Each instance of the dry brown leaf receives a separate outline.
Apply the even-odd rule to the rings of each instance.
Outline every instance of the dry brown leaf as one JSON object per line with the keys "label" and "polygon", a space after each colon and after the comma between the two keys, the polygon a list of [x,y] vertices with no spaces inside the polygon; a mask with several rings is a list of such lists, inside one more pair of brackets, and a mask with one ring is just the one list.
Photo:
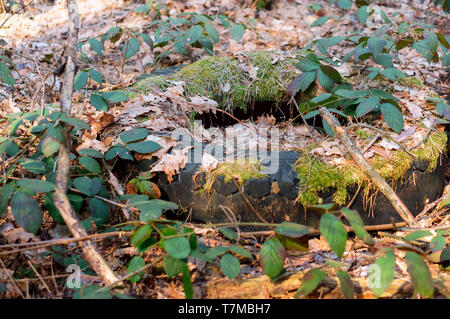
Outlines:
{"label": "dry brown leaf", "polygon": [[108,149],[108,147],[103,142],[96,139],[86,131],[84,131],[82,138],[82,143],[76,147],[77,152],[78,151],[85,148],[88,148],[96,150],[102,153],[103,155]]}

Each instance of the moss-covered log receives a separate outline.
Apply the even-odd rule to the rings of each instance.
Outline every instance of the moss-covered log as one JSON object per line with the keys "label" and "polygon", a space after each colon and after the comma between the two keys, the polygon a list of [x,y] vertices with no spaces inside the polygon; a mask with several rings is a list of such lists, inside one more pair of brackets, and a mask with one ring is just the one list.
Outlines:
{"label": "moss-covered log", "polygon": [[218,107],[228,111],[232,111],[237,108],[245,111],[255,103],[262,102],[270,102],[278,105],[289,98],[286,94],[286,87],[299,72],[295,66],[302,56],[293,54],[288,55],[269,51],[258,51],[232,56],[218,57],[214,56],[206,57],[192,64],[183,67],[175,72],[165,75],[158,75],[150,76],[136,83],[133,90],[146,92],[157,89],[163,89],[181,81],[185,83],[185,92],[187,96],[201,95],[214,100],[218,102]]}

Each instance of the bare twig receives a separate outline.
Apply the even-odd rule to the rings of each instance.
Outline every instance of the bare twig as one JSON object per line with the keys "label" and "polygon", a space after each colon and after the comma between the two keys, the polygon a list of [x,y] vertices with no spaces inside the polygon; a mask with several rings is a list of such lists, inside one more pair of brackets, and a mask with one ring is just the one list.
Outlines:
{"label": "bare twig", "polygon": [[5,272],[7,276],[11,282],[14,287],[23,299],[27,299],[25,297],[17,285],[14,278],[12,277],[6,268],[2,260],[0,258],[0,261],[1,265]]}
{"label": "bare twig", "polygon": [[377,133],[376,135],[362,151],[362,154],[365,154],[375,143],[380,137],[381,136],[380,133]]}
{"label": "bare twig", "polygon": [[407,148],[402,144],[393,138],[386,132],[381,129],[372,126],[364,123],[355,123],[344,128],[344,130],[348,131],[349,130],[357,127],[361,127],[370,129],[378,133],[385,138],[388,139],[397,145],[404,151],[408,154],[413,158],[417,158],[417,155],[414,154]]}
{"label": "bare twig", "polygon": [[154,266],[162,260],[164,256],[160,256],[151,262],[152,263],[147,264],[139,269],[109,284],[108,285],[97,290],[99,292],[108,290],[112,288],[117,285],[123,281],[132,277],[136,275],[141,273],[143,271]]}
{"label": "bare twig", "polygon": [[28,263],[36,275],[39,279],[42,284],[49,293],[51,294],[51,291],[47,284],[31,262],[31,261],[28,260]]}
{"label": "bare twig", "polygon": [[385,196],[390,202],[401,218],[410,226],[418,227],[418,225],[413,215],[387,182],[380,176],[366,160],[361,152],[346,133],[345,129],[339,123],[325,107],[320,107],[319,112],[331,128],[334,134],[339,140],[346,150],[364,173]]}

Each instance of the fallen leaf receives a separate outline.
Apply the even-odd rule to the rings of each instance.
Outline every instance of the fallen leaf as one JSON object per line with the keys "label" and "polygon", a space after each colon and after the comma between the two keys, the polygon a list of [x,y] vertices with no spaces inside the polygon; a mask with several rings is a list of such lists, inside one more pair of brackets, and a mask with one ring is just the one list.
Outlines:
{"label": "fallen leaf", "polygon": [[192,147],[188,146],[182,149],[173,150],[171,155],[168,153],[163,156],[160,161],[156,163],[156,165],[152,168],[150,172],[164,172],[170,184],[173,180],[173,176],[179,173],[186,165],[188,160],[188,156],[186,155],[187,151]]}

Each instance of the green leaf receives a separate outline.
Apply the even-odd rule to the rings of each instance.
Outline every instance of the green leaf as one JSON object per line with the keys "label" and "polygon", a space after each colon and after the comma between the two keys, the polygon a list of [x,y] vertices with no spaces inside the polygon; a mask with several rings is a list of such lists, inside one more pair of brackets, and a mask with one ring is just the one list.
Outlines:
{"label": "green leaf", "polygon": [[[100,56],[102,56],[104,52],[104,46],[103,42],[100,41],[94,38],[90,38],[88,41],[88,42],[93,50]],[[99,83],[102,83],[100,82],[96,81]]]}
{"label": "green leaf", "polygon": [[404,123],[402,115],[400,111],[393,105],[389,103],[382,103],[384,104],[380,104],[380,108],[386,123],[391,129],[397,133],[399,133],[402,131]]}
{"label": "green leaf", "polygon": [[105,92],[101,93],[101,96],[105,99],[107,100],[115,103],[127,101],[128,100],[128,96],[123,92],[117,91],[113,91],[109,92]]}
{"label": "green leaf", "polygon": [[285,250],[282,244],[277,239],[271,238],[267,240],[262,246],[260,252],[260,262],[265,274],[269,276],[271,279],[275,277],[282,271],[284,262],[284,258]]}
{"label": "green leaf", "polygon": [[46,136],[41,142],[40,145],[42,152],[47,158],[58,152],[60,144],[59,142],[50,136]]}
{"label": "green leaf", "polygon": [[198,41],[203,32],[203,27],[200,25],[193,25],[186,33],[186,39],[188,44],[190,44],[194,43]]}
{"label": "green leaf", "polygon": [[89,201],[89,209],[92,219],[97,226],[103,226],[107,221],[109,217],[110,212],[110,208],[108,204],[102,200],[101,200],[97,198],[90,198]]}
{"label": "green leaf", "polygon": [[447,49],[450,49],[450,45],[447,40],[445,36],[439,33],[436,33],[436,35],[439,41],[442,45],[443,46]]}
{"label": "green leaf", "polygon": [[311,233],[311,228],[304,225],[299,224],[290,222],[284,222],[282,223],[276,227],[275,232],[282,235],[293,238],[298,238],[308,234]]}
{"label": "green leaf", "polygon": [[[336,82],[340,82],[342,79],[338,71],[332,67],[327,65],[321,65],[320,67],[320,71],[321,71],[334,81]],[[318,75],[318,77],[320,73],[319,71]]]}
{"label": "green leaf", "polygon": [[339,278],[341,289],[346,299],[354,299],[354,287],[350,277],[348,273],[345,271],[339,269],[337,272],[337,277]]}
{"label": "green leaf", "polygon": [[153,141],[143,141],[141,142],[126,144],[126,148],[130,151],[134,151],[141,154],[145,154],[152,153],[162,148],[162,146],[157,143]]}
{"label": "green leaf", "polygon": [[6,184],[0,188],[0,219],[8,207],[8,205],[9,199],[12,194],[14,191],[14,185],[13,183],[9,183],[7,184]]}
{"label": "green leaf", "polygon": [[185,237],[174,237],[176,238],[172,238],[166,239],[164,241],[164,248],[167,252],[170,255],[175,258],[182,259],[187,258],[191,250],[189,240]]}
{"label": "green leaf", "polygon": [[13,141],[8,139],[9,140],[6,140],[1,143],[0,144],[0,154],[3,154],[13,143]]}
{"label": "green leaf", "polygon": [[298,238],[288,237],[277,233],[275,237],[278,239],[285,249],[290,250],[294,250],[306,252],[308,251],[308,242],[307,237],[300,237]]}
{"label": "green leaf", "polygon": [[224,26],[227,30],[230,25],[230,20],[224,15],[218,15],[218,17],[220,20],[223,26]]}
{"label": "green leaf", "polygon": [[186,299],[192,299],[194,294],[193,289],[192,281],[191,280],[191,276],[188,267],[185,267],[183,271],[182,279],[183,283],[183,288],[185,293]]}
{"label": "green leaf", "polygon": [[103,291],[104,290],[98,291],[102,288],[97,285],[93,284],[93,285],[88,286],[85,288],[80,289],[74,292],[73,297],[75,299],[112,299],[112,295],[111,295],[110,291],[107,290]]}
{"label": "green leaf", "polygon": [[229,239],[233,240],[237,240],[238,238],[238,237],[235,231],[228,227],[220,227],[222,228],[218,228],[218,229],[223,235]]}
{"label": "green leaf", "polygon": [[148,14],[150,10],[150,9],[145,3],[144,5],[138,6],[134,11],[135,13],[139,13]]}
{"label": "green leaf", "polygon": [[354,231],[356,235],[368,245],[372,244],[372,239],[369,233],[365,230],[363,222],[360,216],[356,211],[343,207],[341,211],[349,222]]}
{"label": "green leaf", "polygon": [[366,97],[368,94],[368,92],[364,90],[365,91],[356,91],[345,89],[339,89],[337,90],[336,90],[335,94],[341,97],[350,98],[357,98]]}
{"label": "green leaf", "polygon": [[92,157],[102,159],[100,158],[104,158],[104,155],[100,152],[94,149],[86,148],[78,150],[78,154],[82,155],[86,155]]}
{"label": "green leaf", "polygon": [[330,98],[333,95],[330,93],[325,93],[321,94],[310,100],[310,102],[315,103],[319,103],[324,101]]}
{"label": "green leaf", "polygon": [[321,17],[317,19],[311,24],[311,28],[322,25],[322,24],[326,23],[329,19],[328,17],[324,16],[322,17]]}
{"label": "green leaf", "polygon": [[[140,256],[134,256],[130,261],[127,267],[128,272],[129,274],[139,270],[140,269],[145,266],[145,262],[143,258]],[[129,278],[130,282],[134,283],[140,280],[142,275],[144,274],[144,271],[140,272],[140,273],[133,276]]]}
{"label": "green leaf", "polygon": [[372,60],[376,63],[388,68],[393,68],[394,66],[392,62],[393,56],[388,54],[383,53],[373,57]]}
{"label": "green leaf", "polygon": [[55,188],[55,184],[44,180],[33,179],[27,178],[22,178],[16,182],[18,187],[22,187],[35,193],[43,193],[52,192]]}
{"label": "green leaf", "polygon": [[374,264],[369,267],[368,276],[368,287],[370,288],[378,299],[386,289],[388,289],[391,283],[394,278],[395,270],[395,257],[390,248],[385,254],[376,260]]}
{"label": "green leaf", "polygon": [[61,121],[73,126],[77,129],[81,129],[90,130],[90,126],[85,122],[84,121],[77,118],[62,116],[60,119]]}
{"label": "green leaf", "polygon": [[402,72],[401,71],[394,68],[387,68],[381,71],[381,73],[382,75],[391,80],[396,81],[399,79],[404,78],[406,75]]}
{"label": "green leaf", "polygon": [[345,249],[347,238],[347,233],[341,221],[334,216],[329,213],[325,213],[321,218],[319,227],[321,233],[326,239],[330,247],[336,254],[340,259]]}
{"label": "green leaf", "polygon": [[380,101],[378,98],[379,97],[370,97],[372,98],[364,99],[361,103],[360,102],[356,108],[355,114],[358,118],[363,116],[375,109]]}
{"label": "green leaf", "polygon": [[314,268],[305,273],[304,277],[302,279],[301,284],[299,288],[296,292],[294,296],[298,298],[302,296],[307,296],[316,289],[322,280],[326,277],[326,273],[320,269],[316,268]]}
{"label": "green leaf", "polygon": [[122,34],[122,29],[119,27],[111,27],[106,34],[108,39],[112,42],[115,43],[119,40]]}
{"label": "green leaf", "polygon": [[231,27],[230,32],[230,34],[233,39],[238,42],[240,42],[241,41],[245,31],[244,26],[241,24],[235,24]]}
{"label": "green leaf", "polygon": [[287,93],[291,96],[295,96],[298,91],[300,90],[303,92],[307,90],[310,85],[315,79],[316,73],[314,72],[304,72],[292,80],[290,84],[288,85],[287,89]]}
{"label": "green leaf", "polygon": [[206,257],[210,259],[213,259],[227,251],[227,248],[226,248],[222,246],[216,246],[216,247],[209,249],[205,254]]}
{"label": "green leaf", "polygon": [[250,259],[253,259],[253,257],[250,252],[249,252],[245,249],[240,246],[232,245],[234,246],[229,246],[228,249],[230,251],[240,255],[246,257]]}
{"label": "green leaf", "polygon": [[338,4],[337,2],[339,8],[347,10],[351,8],[352,6],[353,5],[351,0],[338,0]]}
{"label": "green leaf", "polygon": [[36,234],[40,227],[42,220],[42,212],[40,207],[37,201],[33,197],[26,193],[22,192],[16,192],[13,196],[11,202],[11,211],[14,218],[17,223],[27,231]]}
{"label": "green leaf", "polygon": [[[0,62],[0,79],[7,84],[11,86],[12,86],[15,84],[15,80],[12,76],[11,72],[9,69],[4,63]],[[2,56],[0,56],[0,57],[4,57]]]}
{"label": "green leaf", "polygon": [[151,199],[151,200],[139,203],[134,204],[135,207],[140,210],[140,221],[148,222],[151,219],[158,219],[161,215],[163,210],[173,210],[178,209],[178,205],[172,202],[167,201],[158,199]]}
{"label": "green leaf", "polygon": [[335,81],[326,74],[323,72],[322,68],[319,68],[317,72],[317,79],[319,83],[322,87],[324,89],[327,91],[329,91],[334,87]]}
{"label": "green leaf", "polygon": [[380,10],[380,14],[383,19],[385,23],[389,23],[391,22],[386,13],[382,10]]}
{"label": "green leaf", "polygon": [[73,180],[73,183],[74,187],[82,193],[88,196],[93,196],[100,192],[102,185],[98,180],[99,179],[92,179],[88,177],[82,176],[84,177],[79,177]]}
{"label": "green leaf", "polygon": [[431,275],[427,266],[422,257],[417,254],[413,252],[408,251],[405,256],[405,260],[408,267],[408,271],[411,276],[412,282],[416,293],[418,293],[423,296],[429,297],[433,297],[434,288],[433,281]]}
{"label": "green leaf", "polygon": [[368,16],[369,18],[370,12],[368,6],[361,6],[358,10],[356,15],[361,24],[366,24],[367,20]]}
{"label": "green leaf", "polygon": [[105,160],[110,160],[114,158],[118,155],[120,158],[133,161],[134,158],[133,157],[130,153],[129,151],[122,147],[114,146],[115,147],[111,147],[105,154]]}
{"label": "green leaf", "polygon": [[133,142],[144,139],[148,136],[149,132],[147,129],[143,128],[136,128],[124,132],[120,134],[120,138],[124,143],[128,143]]}
{"label": "green leaf", "polygon": [[297,66],[298,66],[299,69],[304,72],[308,72],[313,71],[319,68],[321,64],[318,58],[315,54],[308,54],[305,58],[300,61]]}
{"label": "green leaf", "polygon": [[226,277],[227,276],[229,279],[233,279],[239,275],[240,271],[240,264],[238,259],[230,254],[226,254],[221,257],[220,264],[222,271]]}
{"label": "green leaf", "polygon": [[141,33],[140,36],[144,42],[148,44],[151,49],[153,49],[154,45],[152,38],[146,33]]}
{"label": "green leaf", "polygon": [[135,230],[130,238],[130,243],[136,247],[137,248],[138,247],[152,235],[153,229],[151,225],[143,225]]}
{"label": "green leaf", "polygon": [[100,84],[103,83],[103,78],[100,72],[94,69],[91,69],[89,72],[89,76],[96,82]]}
{"label": "green leaf", "polygon": [[323,39],[319,39],[317,42],[317,47],[320,52],[326,55],[328,55],[328,51],[327,51],[330,46],[333,46],[340,43],[341,42],[347,38],[344,36],[334,36],[336,37],[332,37]]}
{"label": "green leaf", "polygon": [[[430,247],[432,252],[436,252],[441,250],[445,248],[446,246],[446,242],[444,237],[442,236],[437,236],[433,237],[430,243]],[[0,212],[0,217],[1,215],[1,210]],[[1,199],[1,195],[0,197]],[[1,206],[1,202],[0,204]]]}
{"label": "green leaf", "polygon": [[207,23],[206,22],[204,26],[208,35],[213,39],[214,43],[217,43],[219,40],[219,34],[217,30],[214,27]]}
{"label": "green leaf", "polygon": [[76,91],[82,88],[87,84],[88,78],[88,72],[82,70],[78,72],[74,79],[73,90]]}
{"label": "green leaf", "polygon": [[83,156],[79,158],[79,160],[80,164],[88,171],[92,173],[98,174],[101,173],[101,167],[98,162],[94,159],[90,157],[86,156]]}
{"label": "green leaf", "polygon": [[413,44],[414,42],[415,41],[411,38],[405,38],[407,39],[403,39],[396,42],[395,46],[397,50],[398,51],[404,48]]}
{"label": "green leaf", "polygon": [[164,255],[163,266],[166,273],[169,278],[177,275],[183,272],[186,267],[187,269],[187,263],[177,258],[175,258],[169,255],[166,255],[165,257]]}
{"label": "green leaf", "polygon": [[201,37],[200,37],[198,41],[204,49],[208,54],[213,55],[214,52],[213,45],[212,41],[208,38],[203,36]]}
{"label": "green leaf", "polygon": [[130,38],[127,42],[124,43],[122,49],[122,53],[126,60],[134,56],[139,50],[140,46],[138,41],[134,38]]}
{"label": "green leaf", "polygon": [[45,165],[41,162],[40,162],[33,160],[28,160],[26,161],[20,163],[20,164],[23,168],[32,173],[37,174],[43,174],[47,173],[47,171]]}
{"label": "green leaf", "polygon": [[332,137],[334,136],[334,134],[331,128],[325,120],[326,119],[322,118],[322,124],[323,128],[328,135]]}
{"label": "green leaf", "polygon": [[429,236],[432,236],[432,233],[429,231],[423,230],[419,230],[410,233],[403,238],[405,240],[403,241],[409,242],[414,241],[421,238]]}

